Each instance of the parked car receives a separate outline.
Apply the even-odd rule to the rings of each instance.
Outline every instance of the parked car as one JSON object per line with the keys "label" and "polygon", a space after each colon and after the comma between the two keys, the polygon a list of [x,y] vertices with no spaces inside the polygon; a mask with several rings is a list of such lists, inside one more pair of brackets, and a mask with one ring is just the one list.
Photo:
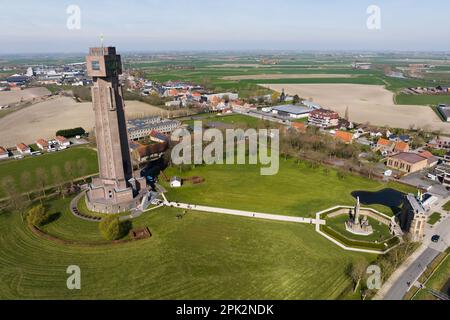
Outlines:
{"label": "parked car", "polygon": [[440,236],[438,235],[433,235],[432,238],[431,237],[432,242],[436,243],[439,242],[440,238]]}

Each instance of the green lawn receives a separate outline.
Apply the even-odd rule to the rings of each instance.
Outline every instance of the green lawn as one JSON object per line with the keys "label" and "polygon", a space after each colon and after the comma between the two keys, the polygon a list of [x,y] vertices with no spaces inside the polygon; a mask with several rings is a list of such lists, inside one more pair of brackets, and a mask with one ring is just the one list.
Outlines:
{"label": "green lawn", "polygon": [[98,223],[94,222],[91,222],[77,218],[71,213],[69,207],[71,198],[67,198],[65,199],[58,199],[47,202],[47,207],[51,214],[56,214],[56,220],[43,227],[43,230],[57,237],[68,240],[91,241],[103,241],[103,238],[100,233],[98,227]]}
{"label": "green lawn", "polygon": [[[228,124],[230,124],[237,128],[259,128],[265,126],[265,121],[257,118],[245,115],[238,114],[226,115],[222,116],[218,115],[213,115],[209,114],[199,118],[196,120],[187,120],[182,122],[184,123],[193,126],[195,121],[201,121],[205,124],[217,122]],[[270,125],[273,126],[273,124]]]}
{"label": "green lawn", "polygon": [[416,95],[398,94],[395,99],[397,104],[404,105],[438,105],[443,103],[444,104],[450,104],[450,95]]}
{"label": "green lawn", "polygon": [[[351,262],[360,259],[371,262],[376,256],[343,251],[317,234],[311,226],[289,223],[255,220],[247,218],[213,214],[188,212],[181,221],[175,217],[180,212],[172,208],[163,208],[144,215],[133,222],[135,227],[148,226],[153,234],[150,239],[125,244],[96,247],[65,245],[38,238],[21,221],[18,215],[7,213],[0,214],[0,299],[208,299],[335,299],[347,292],[351,282],[345,271]],[[52,207],[52,212],[61,212],[60,218],[46,226],[46,231],[63,238],[94,241],[99,239],[97,224],[78,220],[71,216],[65,208],[68,204],[68,199],[55,202]],[[81,269],[81,290],[69,291],[66,287],[66,268],[70,265],[78,265]]]}
{"label": "green lawn", "polygon": [[[52,167],[58,167],[61,175],[65,181],[69,181],[70,178],[65,169],[65,162],[71,162],[74,169],[73,173],[75,177],[81,176],[77,164],[80,159],[84,159],[86,164],[83,174],[84,176],[94,174],[98,172],[97,152],[93,150],[83,147],[78,147],[54,153],[49,153],[34,157],[29,157],[19,160],[10,160],[0,163],[0,177],[3,178],[7,176],[14,178],[19,189],[24,192],[37,189],[36,182],[36,168],[42,168],[45,170],[48,180],[47,186],[54,185],[54,178],[52,172]],[[21,185],[21,177],[24,172],[28,172],[30,175],[27,185]],[[4,195],[4,191],[0,189],[0,198]]]}
{"label": "green lawn", "polygon": [[[404,185],[388,184],[349,174],[342,181],[338,178],[335,170],[330,168],[327,173],[322,166],[316,169],[310,168],[304,163],[297,164],[296,161],[280,159],[280,169],[277,175],[271,176],[260,176],[260,167],[252,165],[222,165],[200,166],[190,171],[181,173],[174,168],[167,170],[166,175],[171,176],[178,175],[182,177],[200,176],[206,179],[205,183],[198,185],[185,184],[181,189],[172,189],[168,187],[168,198],[173,201],[235,209],[255,211],[278,214],[308,217],[313,217],[316,212],[338,205],[355,205],[355,199],[351,196],[351,192],[356,190],[371,191],[377,191],[387,187],[392,187],[404,191],[413,191]],[[393,215],[391,209],[377,204],[374,208],[387,214]]]}
{"label": "green lawn", "polygon": [[442,208],[446,211],[450,211],[450,201],[448,201]]}
{"label": "green lawn", "polygon": [[435,212],[429,217],[428,222],[429,224],[433,225],[437,223],[441,218],[441,214],[437,212]]}
{"label": "green lawn", "polygon": [[207,119],[213,122],[220,122],[234,125],[235,127],[239,127],[246,126],[250,128],[256,128],[264,126],[264,121],[260,119],[253,117],[245,115],[237,114],[233,114],[235,115],[223,116],[219,116],[209,119]]}
{"label": "green lawn", "polygon": [[392,237],[389,230],[389,226],[386,225],[379,222],[374,219],[369,217],[369,222],[373,229],[373,233],[368,236],[356,235],[348,232],[345,227],[345,222],[349,220],[349,215],[341,215],[333,218],[327,218],[327,226],[334,230],[338,232],[347,238],[360,241],[374,242],[375,241],[382,242]]}

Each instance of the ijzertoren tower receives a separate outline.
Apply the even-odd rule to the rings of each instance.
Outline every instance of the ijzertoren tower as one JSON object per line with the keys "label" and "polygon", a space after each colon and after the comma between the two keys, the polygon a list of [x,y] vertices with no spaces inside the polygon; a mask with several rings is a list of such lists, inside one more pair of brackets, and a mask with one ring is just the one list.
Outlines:
{"label": "ijzertoren tower", "polygon": [[95,120],[95,130],[98,152],[98,157],[100,174],[98,178],[94,178],[87,193],[86,200],[89,209],[97,212],[110,213],[124,212],[138,206],[146,192],[146,178],[134,177],[132,167],[125,116],[122,88],[119,82],[119,76],[122,72],[121,56],[117,55],[114,47],[101,47],[99,48],[90,48],[89,54],[86,58],[88,75],[93,78],[92,97]]}

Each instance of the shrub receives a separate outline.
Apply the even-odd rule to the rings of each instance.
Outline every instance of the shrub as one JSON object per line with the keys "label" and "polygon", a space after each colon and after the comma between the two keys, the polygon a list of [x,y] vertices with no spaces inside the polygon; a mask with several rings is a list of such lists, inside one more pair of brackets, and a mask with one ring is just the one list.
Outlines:
{"label": "shrub", "polygon": [[132,225],[130,221],[120,222],[118,215],[112,215],[103,218],[99,224],[99,228],[102,235],[106,240],[117,240],[122,238],[128,234],[131,229]]}
{"label": "shrub", "polygon": [[107,216],[102,219],[99,225],[99,228],[102,235],[106,240],[116,240],[120,238],[120,222],[118,217],[116,216]]}
{"label": "shrub", "polygon": [[81,136],[85,134],[86,132],[83,128],[79,127],[75,128],[58,130],[56,133],[56,136],[62,136],[66,138],[71,138],[76,136],[79,135]]}
{"label": "shrub", "polygon": [[40,204],[30,209],[27,214],[27,219],[28,223],[37,227],[39,227],[43,225],[48,221],[49,217],[44,206]]}

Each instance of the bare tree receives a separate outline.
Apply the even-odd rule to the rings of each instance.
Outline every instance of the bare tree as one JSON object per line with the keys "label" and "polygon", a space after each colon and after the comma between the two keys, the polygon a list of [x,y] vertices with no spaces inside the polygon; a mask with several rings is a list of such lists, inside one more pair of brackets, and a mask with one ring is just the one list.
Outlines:
{"label": "bare tree", "polygon": [[363,277],[365,273],[367,268],[367,264],[365,262],[361,260],[356,260],[358,261],[353,262],[349,269],[349,275],[351,278],[354,284],[354,292],[355,292],[359,285],[361,280]]}
{"label": "bare tree", "polygon": [[0,186],[7,198],[7,207],[13,211],[18,212],[21,216],[23,222],[23,213],[28,205],[28,203],[24,197],[18,189],[15,183],[15,181],[11,176],[7,176],[2,179],[0,183]]}
{"label": "bare tree", "polygon": [[43,192],[44,197],[46,197],[46,194],[45,189],[48,184],[48,176],[44,168],[37,168],[36,171],[36,183],[39,188],[41,188],[42,194]]}
{"label": "bare tree", "polygon": [[85,158],[80,158],[82,159],[78,159],[77,164],[77,169],[79,176],[83,177],[83,180],[85,180],[84,178],[87,172],[87,162]]}
{"label": "bare tree", "polygon": [[69,178],[71,183],[71,187],[73,187],[74,171],[73,163],[70,161],[66,161],[64,165],[64,169],[67,177]]}
{"label": "bare tree", "polygon": [[20,178],[20,184],[24,191],[25,189],[26,191],[29,202],[31,199],[30,194],[32,185],[31,174],[27,171],[23,171]]}
{"label": "bare tree", "polygon": [[64,191],[63,193],[62,188],[64,181],[64,180],[62,176],[60,168],[57,166],[53,166],[51,169],[51,173],[53,180],[54,183],[57,187],[61,195],[62,193],[63,197],[64,199]]}

